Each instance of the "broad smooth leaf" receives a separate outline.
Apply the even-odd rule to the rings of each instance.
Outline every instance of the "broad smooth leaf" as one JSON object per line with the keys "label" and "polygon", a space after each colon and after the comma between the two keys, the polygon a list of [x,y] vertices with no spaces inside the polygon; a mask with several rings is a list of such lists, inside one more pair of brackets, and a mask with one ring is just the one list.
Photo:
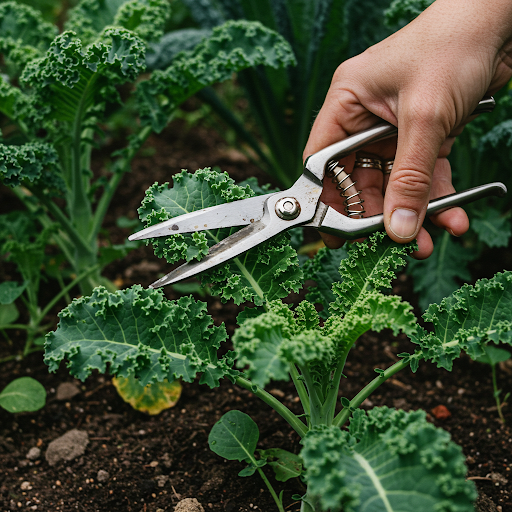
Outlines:
{"label": "broad smooth leaf", "polygon": [[182,386],[178,380],[170,382],[166,380],[160,382],[156,382],[143,386],[140,383],[132,374],[127,377],[114,377],[112,381],[116,389],[123,400],[131,405],[136,410],[152,415],[156,415],[166,409],[173,407],[177,404],[181,394]]}
{"label": "broad smooth leaf", "polygon": [[473,285],[465,285],[438,304],[431,304],[423,317],[427,321],[433,323],[434,333],[429,333],[420,328],[419,334],[411,337],[411,341],[421,346],[415,353],[425,360],[429,360],[450,371],[454,361],[463,350],[474,359],[484,354],[484,348],[488,342],[512,344],[512,319],[510,313],[512,309],[512,271],[498,273],[491,279],[481,279]]}
{"label": "broad smooth leaf", "polygon": [[194,301],[190,296],[173,301],[166,300],[160,290],[147,290],[136,284],[131,288],[110,294],[104,287],[97,287],[91,296],[76,299],[59,314],[60,321],[56,331],[48,334],[45,345],[45,361],[49,366],[50,371],[55,371],[62,360],[66,359],[70,373],[83,380],[94,370],[107,371],[114,375],[127,377],[133,374],[139,378],[141,385],[180,378],[187,382],[192,382],[197,374],[202,373],[200,382],[216,388],[219,384],[219,379],[226,376],[232,377],[239,373],[231,368],[233,363],[230,352],[221,359],[217,359],[217,351],[226,337],[225,326],[215,327],[211,318],[205,313],[206,304]]}
{"label": "broad smooth leaf", "polygon": [[36,380],[30,377],[21,377],[9,383],[0,393],[0,406],[12,413],[36,411],[44,407],[46,400],[46,392],[43,386]]}
{"label": "broad smooth leaf", "polygon": [[249,462],[254,460],[254,455],[259,437],[259,431],[255,422],[246,414],[236,410],[232,410],[223,415],[219,421],[214,425],[209,435],[208,441],[211,450],[225,459],[243,461]]}
{"label": "broad smooth leaf", "polygon": [[281,448],[272,448],[265,450],[258,450],[261,458],[266,460],[267,464],[272,467],[275,473],[275,477],[277,481],[284,482],[292,478],[300,476],[303,471],[301,457]]}
{"label": "broad smooth leaf", "polygon": [[25,282],[21,284],[13,281],[7,281],[0,284],[0,305],[10,304],[16,300],[24,291],[28,283]]}
{"label": "broad smooth leaf", "polygon": [[476,361],[494,366],[502,362],[509,360],[512,356],[512,355],[509,351],[490,345],[484,347],[485,353],[481,356],[475,358]]}
{"label": "broad smooth leaf", "polygon": [[19,312],[15,304],[11,303],[6,304],[0,304],[0,328],[4,328],[10,324],[16,321],[19,316]]}
{"label": "broad smooth leaf", "polygon": [[476,496],[474,483],[465,480],[466,470],[464,463],[465,459],[459,446],[452,442],[449,434],[427,422],[425,411],[408,412],[379,407],[367,412],[356,410],[351,420],[349,433],[332,426],[314,427],[302,440],[303,447],[301,454],[306,470],[306,479],[309,493],[318,499],[323,510],[350,512],[400,512],[417,510],[423,512],[436,512],[440,510],[464,512],[474,512],[473,502]]}
{"label": "broad smooth leaf", "polygon": [[[212,284],[212,294],[220,294],[224,301],[232,299],[238,304],[251,299],[258,306],[266,301],[286,297],[290,291],[298,291],[301,285],[302,275],[295,250],[289,245],[289,238],[286,234],[274,238],[219,266],[199,276],[203,284]],[[249,186],[242,187],[235,185],[226,173],[218,173],[207,168],[198,170],[193,175],[184,171],[173,176],[173,187],[155,184],[146,191],[146,196],[138,211],[141,221],[150,226],[177,216],[212,206],[255,196]],[[200,259],[207,253],[209,248],[239,229],[235,227],[207,230],[190,234],[156,238],[151,241],[157,256],[166,258],[170,264],[182,259],[188,260]]]}

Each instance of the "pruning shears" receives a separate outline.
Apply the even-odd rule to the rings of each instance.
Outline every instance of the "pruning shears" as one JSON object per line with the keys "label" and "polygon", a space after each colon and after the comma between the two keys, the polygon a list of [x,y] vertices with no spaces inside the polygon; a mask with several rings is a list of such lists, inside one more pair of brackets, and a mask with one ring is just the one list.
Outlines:
{"label": "pruning shears", "polygon": [[[150,285],[151,288],[157,288],[189,278],[238,256],[250,249],[295,226],[313,227],[320,231],[333,234],[348,241],[364,237],[383,228],[383,214],[362,218],[363,210],[350,210],[351,206],[362,201],[348,202],[360,192],[346,194],[346,216],[319,200],[323,187],[323,179],[326,174],[331,176],[341,190],[345,191],[354,185],[342,167],[338,167],[338,160],[372,143],[389,138],[397,133],[397,128],[387,123],[382,123],[329,146],[308,157],[302,174],[292,187],[286,190],[236,201],[199,210],[173,218],[142,230],[130,236],[128,240],[138,240],[236,226],[246,226],[210,248],[208,254],[200,261],[185,263]],[[495,182],[449,195],[430,201],[426,212],[427,216],[455,206],[460,206],[491,195],[502,197],[508,191],[503,183]],[[495,103],[493,97],[481,101],[472,115],[492,111]]]}

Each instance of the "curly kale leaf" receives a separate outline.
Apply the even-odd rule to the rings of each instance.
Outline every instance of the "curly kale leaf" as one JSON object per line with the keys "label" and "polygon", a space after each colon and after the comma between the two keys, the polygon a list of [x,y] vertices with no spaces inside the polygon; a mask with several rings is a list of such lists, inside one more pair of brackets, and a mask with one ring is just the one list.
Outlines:
{"label": "curly kale leaf", "polygon": [[49,144],[37,142],[32,142],[19,146],[0,144],[0,178],[3,183],[12,187],[19,185],[24,182],[36,183],[40,187],[47,187],[51,190],[64,191],[64,184],[59,175],[54,171],[58,160],[56,150]]}
{"label": "curly kale leaf", "polygon": [[[118,96],[113,86],[132,81],[145,69],[145,47],[143,42],[128,30],[114,28],[105,30],[102,40],[83,48],[81,42],[73,32],[64,32],[55,39],[44,57],[33,61],[27,65],[21,78],[22,83],[34,90],[34,122],[40,122],[50,119],[72,123],[75,129],[91,114],[99,115],[105,100],[116,100]],[[49,123],[44,127],[49,128]]]}
{"label": "curly kale leaf", "polygon": [[60,321],[56,331],[48,334],[45,343],[45,361],[49,366],[50,371],[55,371],[62,360],[66,359],[70,373],[83,380],[94,370],[105,372],[108,366],[111,374],[124,377],[134,375],[139,378],[142,385],[180,378],[190,383],[198,373],[202,373],[201,382],[213,387],[219,386],[219,379],[223,377],[233,377],[239,373],[232,369],[233,362],[229,353],[219,360],[216,352],[227,336],[224,326],[214,327],[212,318],[206,314],[206,305],[186,296],[174,301],[165,300],[162,291],[142,289],[138,284],[129,289],[110,293],[103,287],[96,288],[91,296],[76,299],[59,314]]}
{"label": "curly kale leaf", "polygon": [[332,314],[348,312],[352,305],[361,300],[372,290],[381,291],[391,288],[391,282],[396,276],[396,272],[406,264],[405,257],[416,248],[416,243],[402,244],[395,243],[381,231],[372,235],[365,241],[361,243],[356,243],[351,246],[348,257],[342,260],[339,271],[342,279],[340,283],[334,283],[332,290],[335,296],[335,301],[331,303],[330,310]]}
{"label": "curly kale leaf", "polygon": [[12,85],[5,80],[5,77],[0,76],[0,112],[14,121],[21,119],[26,116],[27,112],[31,108],[29,99],[19,88]]}
{"label": "curly kale leaf", "polygon": [[411,341],[421,346],[416,352],[416,356],[435,363],[440,367],[451,370],[455,358],[459,357],[461,351],[465,351],[471,357],[475,359],[484,354],[484,347],[488,342],[512,344],[512,320],[510,312],[512,311],[512,271],[506,271],[497,274],[491,279],[481,279],[473,285],[465,285],[439,304],[431,304],[422,318],[434,324],[434,333],[428,333],[423,329],[415,336],[411,337]]}
{"label": "curly kale leaf", "polygon": [[82,0],[76,7],[70,10],[69,19],[66,24],[66,29],[77,33],[83,41],[90,42],[97,38],[104,28],[108,26],[122,27],[132,31],[145,41],[157,41],[162,35],[165,24],[170,15],[170,4],[168,0]]}
{"label": "curly kale leaf", "polygon": [[169,118],[177,107],[186,99],[208,85],[227,80],[236,72],[246,68],[261,65],[277,68],[293,64],[295,60],[290,46],[281,36],[257,22],[229,21],[222,25],[213,29],[211,36],[203,40],[194,50],[180,54],[166,70],[156,70],[149,80],[141,82],[137,88],[137,95],[141,120],[144,125],[151,125],[154,130],[159,132],[167,125]]}
{"label": "curly kale leaf", "polygon": [[341,248],[333,250],[326,248],[320,249],[314,258],[308,260],[303,264],[304,280],[311,279],[316,282],[316,286],[308,289],[307,300],[313,303],[317,303],[323,305],[323,311],[320,313],[323,318],[327,318],[327,313],[329,309],[329,305],[335,300],[335,296],[332,290],[332,285],[341,281],[339,270],[340,262],[349,255],[345,246]]}
{"label": "curly kale leaf", "polygon": [[242,368],[247,366],[246,373],[253,382],[263,388],[270,380],[288,380],[289,364],[295,364],[302,366],[308,366],[314,372],[327,372],[329,363],[333,360],[335,353],[333,340],[323,334],[319,326],[319,318],[313,306],[307,302],[300,303],[294,312],[279,301],[272,301],[267,306],[267,312],[253,318],[247,318],[235,332],[233,342],[237,355],[237,365]]}
{"label": "curly kale leaf", "polygon": [[[224,300],[233,299],[237,304],[251,299],[256,305],[260,305],[266,301],[284,297],[292,290],[297,291],[301,285],[302,272],[299,267],[296,253],[289,244],[286,233],[268,241],[225,263],[201,275],[202,283],[212,283],[212,293],[221,295]],[[207,168],[198,170],[195,174],[190,174],[185,171],[173,177],[174,187],[155,184],[147,190],[145,199],[138,211],[141,219],[147,226],[184,214],[220,204],[254,196],[249,186],[242,187],[235,185],[226,173],[218,173]],[[188,260],[200,259],[208,252],[209,248],[236,231],[240,228],[222,228],[187,234],[151,239],[156,255],[165,258],[170,264],[182,259]]]}
{"label": "curly kale leaf", "polygon": [[448,511],[455,512],[472,512],[476,491],[473,483],[465,480],[466,470],[463,454],[459,446],[452,442],[448,433],[427,422],[425,411],[406,412],[380,407],[367,412],[356,410],[351,420],[349,432],[330,426],[314,426],[302,440],[303,448],[300,454],[304,462],[309,493],[318,500],[323,510],[351,512],[360,512],[364,510],[383,510],[390,511],[419,510],[426,512]]}
{"label": "curly kale leaf", "polygon": [[0,53],[4,54],[17,68],[21,69],[31,60],[39,56],[46,50],[57,33],[57,28],[43,20],[41,13],[28,6],[14,2],[5,2],[0,4]]}

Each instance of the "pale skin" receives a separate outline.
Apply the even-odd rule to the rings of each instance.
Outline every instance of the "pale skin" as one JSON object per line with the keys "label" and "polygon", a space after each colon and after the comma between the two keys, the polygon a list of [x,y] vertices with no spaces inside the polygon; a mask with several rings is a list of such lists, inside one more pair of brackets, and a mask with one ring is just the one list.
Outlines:
{"label": "pale skin", "polygon": [[[358,155],[395,160],[391,174],[387,177],[379,170],[354,168],[354,155],[340,162],[358,183],[367,216],[383,212],[386,230],[393,240],[403,243],[416,239],[419,247],[414,256],[420,259],[428,258],[434,249],[431,237],[422,226],[428,201],[454,192],[448,155],[456,136],[471,119],[470,115],[481,99],[496,92],[512,78],[512,0],[436,0],[432,5],[406,27],[357,56],[341,64],[335,73],[324,103],[316,119],[304,152],[304,158],[335,142],[384,120],[398,127],[398,137],[374,144]],[[468,217],[461,208],[453,208],[429,218],[438,226],[460,237],[469,227]],[[343,212],[343,200],[327,178],[321,200]],[[340,247],[344,241],[330,235],[322,235],[329,247]]]}

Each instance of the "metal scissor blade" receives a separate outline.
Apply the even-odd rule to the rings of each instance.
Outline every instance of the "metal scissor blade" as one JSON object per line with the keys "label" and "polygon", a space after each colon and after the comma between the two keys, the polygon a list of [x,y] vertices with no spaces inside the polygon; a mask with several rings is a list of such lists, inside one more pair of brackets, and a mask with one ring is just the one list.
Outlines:
{"label": "metal scissor blade", "polygon": [[249,225],[223,240],[211,248],[208,253],[201,261],[189,262],[182,265],[160,279],[151,284],[149,288],[158,288],[196,275],[202,272],[210,269],[231,259],[256,246],[281,232],[289,226],[284,221],[277,221],[267,216],[261,220]]}
{"label": "metal scissor blade", "polygon": [[266,199],[273,194],[268,194],[223,204],[196,211],[179,216],[149,227],[142,230],[129,236],[129,240],[139,240],[173,235],[181,233],[187,233],[209,229],[214,229],[244,225],[258,221],[262,218],[264,211],[264,204]]}

